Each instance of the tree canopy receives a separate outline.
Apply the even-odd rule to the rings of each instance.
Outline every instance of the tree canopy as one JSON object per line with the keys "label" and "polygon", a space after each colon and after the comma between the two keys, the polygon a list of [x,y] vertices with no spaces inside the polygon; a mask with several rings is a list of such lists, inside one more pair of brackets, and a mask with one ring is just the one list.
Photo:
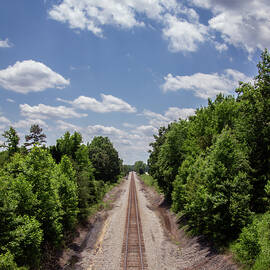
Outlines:
{"label": "tree canopy", "polygon": [[236,96],[218,94],[214,100],[208,100],[208,105],[197,109],[195,115],[186,120],[180,120],[166,127],[160,127],[158,135],[154,135],[154,141],[150,144],[152,148],[148,162],[150,174],[155,178],[168,201],[172,203],[172,208],[188,226],[191,233],[204,235],[213,240],[220,245],[232,245],[237,258],[242,262],[248,264],[251,269],[262,270],[270,268],[269,254],[270,250],[269,233],[270,187],[270,54],[265,50],[258,65],[258,74],[252,83],[240,83],[236,91]]}

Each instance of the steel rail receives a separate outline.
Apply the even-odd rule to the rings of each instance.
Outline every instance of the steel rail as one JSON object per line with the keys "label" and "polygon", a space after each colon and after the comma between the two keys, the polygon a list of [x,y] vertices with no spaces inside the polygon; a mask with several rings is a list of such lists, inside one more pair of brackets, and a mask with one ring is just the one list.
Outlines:
{"label": "steel rail", "polygon": [[[132,241],[132,237],[136,236],[136,240],[135,243],[138,241],[138,245],[136,243],[135,245],[139,247],[138,266],[135,268],[139,267],[142,270],[147,269],[147,266],[145,269],[144,265],[143,252],[142,246],[143,244],[143,240],[141,237],[141,232],[142,234],[141,228],[139,212],[138,206],[138,202],[136,190],[135,178],[133,172],[131,174],[131,180],[129,190],[129,195],[127,212],[126,221],[126,229],[125,238],[126,236],[124,247],[124,256],[123,269],[125,270],[130,269],[128,268],[134,269],[134,265],[129,265],[128,260],[128,256],[132,256],[133,252],[132,251],[134,249],[134,244],[129,241]],[[131,247],[131,251],[129,249],[129,243]],[[134,228],[132,224],[136,225],[135,226]]]}
{"label": "steel rail", "polygon": [[135,204],[136,214],[137,226],[138,234],[139,244],[140,254],[140,258],[142,270],[144,269],[143,261],[142,248],[141,242],[140,231],[139,221],[138,214],[138,205],[137,200],[136,187],[134,178],[134,174],[133,176],[134,186],[134,196]]}
{"label": "steel rail", "polygon": [[124,264],[124,269],[126,270],[127,268],[127,262],[128,246],[128,238],[129,232],[130,216],[131,200],[131,189],[130,187],[129,194],[128,210],[128,216],[126,236],[126,247],[125,251]]}

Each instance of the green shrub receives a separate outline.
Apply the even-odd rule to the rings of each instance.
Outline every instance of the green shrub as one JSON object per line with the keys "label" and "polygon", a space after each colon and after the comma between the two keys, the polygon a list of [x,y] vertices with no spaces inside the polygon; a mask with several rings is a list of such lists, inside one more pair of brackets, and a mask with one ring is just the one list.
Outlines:
{"label": "green shrub", "polygon": [[259,217],[254,217],[253,222],[246,227],[244,227],[239,237],[236,241],[231,248],[237,260],[246,265],[253,270],[270,270],[270,214],[269,212]]}
{"label": "green shrub", "polygon": [[6,251],[5,253],[1,254],[0,255],[0,270],[26,270],[29,268],[23,267],[18,267],[14,260],[14,256],[12,255],[10,251]]}
{"label": "green shrub", "polygon": [[140,176],[140,177],[146,185],[156,188],[154,189],[159,193],[161,193],[161,189],[159,187],[157,181],[150,175],[144,174]]}
{"label": "green shrub", "polygon": [[251,266],[254,264],[256,258],[260,251],[260,247],[258,241],[258,220],[254,219],[252,223],[246,227],[243,228],[242,232],[237,240],[232,247],[233,252],[237,255],[236,256],[237,260],[244,264]]}
{"label": "green shrub", "polygon": [[27,215],[22,217],[17,217],[15,220],[16,225],[14,230],[10,232],[10,241],[7,245],[8,248],[14,255],[16,262],[21,265],[28,265],[31,267],[35,267],[39,265],[40,257],[40,248],[43,237],[43,233],[40,228],[40,224],[34,217],[30,218]]}

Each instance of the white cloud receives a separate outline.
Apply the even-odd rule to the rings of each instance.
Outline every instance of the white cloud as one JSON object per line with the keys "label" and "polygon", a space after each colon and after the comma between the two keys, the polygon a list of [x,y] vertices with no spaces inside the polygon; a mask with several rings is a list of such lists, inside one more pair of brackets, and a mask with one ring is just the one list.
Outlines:
{"label": "white cloud", "polygon": [[58,129],[67,130],[76,130],[82,133],[87,137],[102,136],[111,136],[122,137],[127,135],[128,134],[124,131],[119,129],[112,126],[94,125],[90,125],[86,127],[82,127],[66,122],[62,120],[58,120],[56,121]]}
{"label": "white cloud", "polygon": [[190,116],[195,114],[195,109],[191,108],[186,108],[170,107],[165,113],[165,117],[166,117],[172,121],[180,119],[186,119]]}
{"label": "white cloud", "polygon": [[56,127],[59,129],[64,130],[79,131],[80,133],[81,128],[73,124],[66,122],[62,120],[58,120],[56,121],[57,125]]}
{"label": "white cloud", "polygon": [[165,27],[163,30],[163,37],[169,41],[169,50],[173,52],[186,51],[193,52],[197,50],[198,44],[206,41],[208,35],[207,32],[207,27],[197,22],[193,22],[191,23],[183,19],[179,19],[175,16],[168,14],[165,17]]}
{"label": "white cloud", "polygon": [[101,96],[102,102],[98,101],[94,98],[83,96],[81,96],[76,99],[72,101],[62,100],[64,99],[59,98],[56,100],[70,104],[76,108],[82,109],[85,110],[89,110],[100,113],[115,112],[123,112],[132,113],[136,112],[136,108],[131,106],[131,105],[119,98],[109,95],[101,94]]}
{"label": "white cloud", "polygon": [[168,124],[169,120],[168,118],[160,114],[153,112],[149,110],[145,110],[144,109],[143,114],[149,121],[149,124],[157,128],[161,127],[162,126],[166,126]]}
{"label": "white cloud", "polygon": [[0,123],[9,124],[11,123],[10,120],[3,116],[0,116]]}
{"label": "white cloud", "polygon": [[25,60],[27,61],[17,62],[14,65],[0,71],[0,86],[6,89],[25,94],[29,92],[37,92],[42,91],[48,88],[56,88],[61,89],[68,85],[69,85],[69,80],[67,80],[59,74],[55,72],[48,67],[42,63],[31,60]]}
{"label": "white cloud", "polygon": [[77,118],[86,117],[87,115],[88,114],[83,114],[76,112],[73,108],[69,108],[64,106],[57,106],[55,107],[42,104],[37,105],[35,106],[31,106],[27,104],[20,104],[20,106],[21,114],[32,119],[38,119],[59,118]]}
{"label": "white cloud", "polygon": [[126,123],[126,122],[122,124],[124,127],[129,128],[134,128],[136,125],[130,123]]}
{"label": "white cloud", "polygon": [[152,137],[154,133],[155,134],[156,134],[158,130],[158,129],[150,125],[140,125],[142,126],[138,126],[135,131],[137,133],[142,134],[149,137],[149,136]]}
{"label": "white cloud", "polygon": [[7,39],[3,40],[0,40],[0,48],[9,48],[13,46],[11,42],[10,44],[10,41]]}
{"label": "white cloud", "polygon": [[270,16],[269,18],[270,9],[269,0],[261,0],[253,1],[255,0],[238,1],[216,0],[193,0],[193,4],[211,10],[214,16],[209,21],[209,26],[214,30],[220,32],[224,41],[237,47],[241,47],[247,50],[251,55],[257,48],[262,50],[270,46]]}
{"label": "white cloud", "polygon": [[87,0],[63,0],[60,4],[54,5],[49,12],[49,16],[53,19],[64,23],[68,23],[70,28],[90,31],[94,34],[101,37],[103,36],[103,27],[106,25],[111,25],[126,29],[130,29],[134,27],[143,26],[147,25],[151,29],[151,24],[148,19],[153,20],[163,28],[163,37],[169,41],[169,48],[172,52],[185,51],[196,51],[198,44],[206,41],[207,31],[207,27],[199,23],[199,16],[194,9],[188,7],[175,0]]}
{"label": "white cloud", "polygon": [[224,43],[214,42],[215,47],[217,51],[222,52],[228,50],[228,46]]}
{"label": "white cloud", "polygon": [[29,127],[30,129],[31,125],[32,125],[36,124],[43,128],[48,128],[48,126],[45,121],[44,121],[40,119],[23,119],[25,120],[20,120],[17,122],[13,123],[13,126],[16,128],[27,128]]}
{"label": "white cloud", "polygon": [[174,107],[170,107],[165,111],[164,115],[147,110],[143,110],[143,115],[149,120],[149,124],[154,128],[158,128],[162,126],[166,126],[170,123],[174,121],[179,120],[179,118],[183,119],[187,119],[189,116],[194,115],[195,111],[193,108],[182,108]]}
{"label": "white cloud", "polygon": [[145,16],[151,19],[160,21],[162,19],[162,15],[166,12],[175,11],[179,5],[176,0],[120,0],[64,0],[58,5],[54,5],[49,12],[49,16],[53,19],[64,23],[68,23],[70,28],[74,29],[87,30],[98,36],[103,36],[103,27],[106,25],[111,25],[127,29],[140,26],[145,26],[143,19]]}
{"label": "white cloud", "polygon": [[226,69],[223,74],[213,73],[212,74],[198,73],[188,76],[175,76],[175,78],[172,74],[168,74],[165,78],[165,82],[162,87],[165,92],[171,91],[188,90],[192,91],[197,96],[204,99],[216,97],[215,96],[220,93],[227,94],[232,93],[237,86],[239,81],[250,81],[251,79],[244,74],[236,70],[230,69]]}
{"label": "white cloud", "polygon": [[102,27],[105,25],[113,25],[118,26],[124,28],[131,28],[135,26],[143,26],[144,24],[136,19],[135,11],[133,5],[135,1],[128,1],[131,3],[129,5],[127,1],[107,0],[64,0],[61,4],[52,6],[54,7],[49,11],[50,17],[55,20],[65,23],[69,24],[70,28],[90,31],[94,34],[98,36],[102,36]]}
{"label": "white cloud", "polygon": [[112,136],[122,136],[126,133],[125,132],[121,130],[111,126],[95,125],[89,125],[86,129],[86,133],[90,135],[95,135]]}
{"label": "white cloud", "polygon": [[[122,28],[129,29],[140,26],[146,26],[151,28],[151,23],[149,19],[154,21],[159,24],[162,29],[162,34],[165,39],[169,41],[169,50],[173,52],[193,52],[197,50],[199,45],[207,41],[214,41],[216,49],[220,52],[227,50],[228,44],[238,47],[244,48],[251,54],[257,49],[263,49],[269,47],[270,41],[270,9],[269,0],[253,0],[239,1],[217,0],[192,0],[186,5],[175,0],[70,0],[64,0],[59,4],[54,5],[49,12],[49,16],[53,19],[64,23],[68,23],[69,27],[73,29],[87,30],[98,36],[103,36],[103,29],[106,25],[110,25]],[[189,6],[192,4],[197,7],[208,9],[212,12],[212,17],[206,25],[200,23],[198,14],[194,9]],[[224,42],[221,43],[216,41],[216,33],[220,34]]]}
{"label": "white cloud", "polygon": [[86,141],[90,141],[96,136],[105,136],[109,138],[119,153],[120,158],[124,159],[127,164],[133,164],[137,160],[141,160],[143,155],[145,162],[147,157],[147,151],[149,148],[149,143],[153,140],[153,136],[157,131],[157,129],[149,125],[133,126],[130,131],[126,131],[112,126],[94,125],[90,125],[86,127],[82,127],[75,124],[69,123],[62,120],[56,120],[56,126],[58,129],[72,132],[77,131],[81,133]]}
{"label": "white cloud", "polygon": [[6,101],[11,103],[15,103],[15,101],[13,99],[7,98]]}

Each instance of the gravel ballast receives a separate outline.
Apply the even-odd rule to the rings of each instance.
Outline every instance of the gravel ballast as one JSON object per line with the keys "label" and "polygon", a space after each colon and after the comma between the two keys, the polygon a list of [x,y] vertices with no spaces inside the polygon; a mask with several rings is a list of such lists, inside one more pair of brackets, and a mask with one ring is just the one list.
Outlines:
{"label": "gravel ballast", "polygon": [[105,221],[97,242],[94,248],[86,250],[81,253],[81,261],[76,264],[76,265],[81,267],[81,269],[90,270],[114,270],[120,269],[120,265],[122,246],[123,241],[127,207],[128,195],[130,180],[130,175],[129,177],[129,181],[125,181],[125,182],[122,186],[122,191],[121,195],[114,204],[113,209],[108,212],[108,217]]}
{"label": "gravel ballast", "polygon": [[[168,208],[163,208],[159,205],[163,198],[151,188],[145,186],[135,174],[135,180],[144,241],[145,247],[145,253],[149,270],[238,270],[237,266],[233,264],[229,256],[216,253],[207,245],[201,243],[199,237],[187,237],[183,230],[178,229],[177,221],[174,215],[170,212]],[[124,181],[117,189],[118,195],[111,210],[107,210],[106,215],[107,219],[104,219],[97,232],[89,231],[89,234],[96,233],[95,244],[91,243],[85,245],[79,252],[79,260],[70,268],[63,268],[61,269],[90,270],[120,270],[121,260],[121,255],[124,236],[128,198],[131,175],[130,173],[128,181]]]}

